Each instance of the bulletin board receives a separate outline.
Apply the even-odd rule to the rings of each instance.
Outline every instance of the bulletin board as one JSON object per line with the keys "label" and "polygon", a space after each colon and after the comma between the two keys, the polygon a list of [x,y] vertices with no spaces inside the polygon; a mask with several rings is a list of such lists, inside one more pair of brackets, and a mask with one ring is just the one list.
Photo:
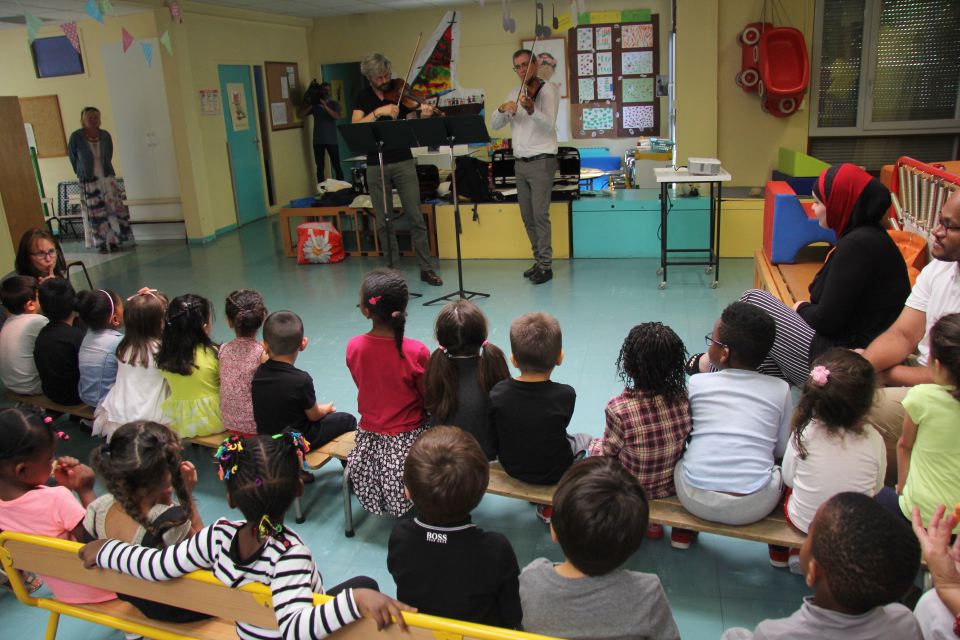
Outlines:
{"label": "bulletin board", "polygon": [[57,95],[48,95],[33,97],[19,98],[20,107],[23,121],[32,125],[37,146],[37,158],[67,157],[67,146],[58,97]]}
{"label": "bulletin board", "polygon": [[659,40],[658,15],[652,15],[648,21],[580,25],[569,30],[567,48],[571,105],[571,131],[575,138],[609,138],[660,135],[659,101],[656,95],[656,77],[659,72]]}
{"label": "bulletin board", "polygon": [[264,67],[267,86],[267,96],[268,102],[266,110],[270,118],[271,130],[275,131],[303,127],[303,122],[297,112],[300,105],[302,93],[299,77],[298,62],[265,62]]}

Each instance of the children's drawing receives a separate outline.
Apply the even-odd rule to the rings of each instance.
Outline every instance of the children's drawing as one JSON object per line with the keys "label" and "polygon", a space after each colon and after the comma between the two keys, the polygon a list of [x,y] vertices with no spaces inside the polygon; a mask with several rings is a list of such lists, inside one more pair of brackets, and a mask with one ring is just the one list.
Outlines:
{"label": "children's drawing", "polygon": [[628,129],[651,129],[654,125],[654,106],[650,105],[643,105],[641,106],[625,106],[622,108],[623,128]]}
{"label": "children's drawing", "polygon": [[625,51],[621,53],[621,73],[624,75],[649,74],[653,74],[653,53],[648,51],[636,52],[638,51]]}
{"label": "children's drawing", "polygon": [[597,84],[597,100],[612,100],[615,98],[613,86],[613,78],[610,76],[600,76],[596,78]]}
{"label": "children's drawing", "polygon": [[596,50],[610,50],[612,47],[612,27],[607,26],[605,27],[598,27],[596,31]]}
{"label": "children's drawing", "polygon": [[640,48],[653,48],[653,24],[634,24],[623,26],[621,32],[621,47],[625,49]]}
{"label": "children's drawing", "polygon": [[613,53],[608,51],[609,52],[598,52],[596,55],[596,73],[599,75],[613,75]]}
{"label": "children's drawing", "polygon": [[654,78],[648,77],[646,78],[624,78],[622,81],[622,102],[626,103],[647,102],[652,102],[654,99]]}
{"label": "children's drawing", "polygon": [[577,51],[593,51],[593,28],[589,27],[579,27],[577,30]]}
{"label": "children's drawing", "polygon": [[606,131],[614,128],[614,109],[609,107],[603,107],[601,108],[587,108],[583,109],[583,129],[587,131]]}
{"label": "children's drawing", "polygon": [[578,81],[578,94],[580,102],[594,101],[594,78],[580,78]]}
{"label": "children's drawing", "polygon": [[578,76],[590,76],[594,75],[594,53],[577,53],[578,71]]}

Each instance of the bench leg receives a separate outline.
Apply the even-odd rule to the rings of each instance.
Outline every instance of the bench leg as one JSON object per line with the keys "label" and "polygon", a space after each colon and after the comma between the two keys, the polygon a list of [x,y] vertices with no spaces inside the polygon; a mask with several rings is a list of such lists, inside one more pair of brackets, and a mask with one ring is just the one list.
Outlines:
{"label": "bench leg", "polygon": [[305,518],[302,507],[301,499],[298,495],[294,500],[295,514],[295,519],[297,524],[302,524],[305,522]]}
{"label": "bench leg", "polygon": [[48,620],[45,638],[48,640],[55,640],[58,628],[60,614],[56,612],[51,612]]}
{"label": "bench leg", "polygon": [[349,538],[355,536],[352,514],[352,507],[350,493],[350,479],[349,466],[345,466],[343,473],[343,481],[342,485],[344,509],[345,527],[345,536]]}

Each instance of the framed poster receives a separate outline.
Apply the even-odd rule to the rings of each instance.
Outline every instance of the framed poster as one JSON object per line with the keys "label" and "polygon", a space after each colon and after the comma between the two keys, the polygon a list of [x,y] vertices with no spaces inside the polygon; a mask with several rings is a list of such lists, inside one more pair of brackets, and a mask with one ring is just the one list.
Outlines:
{"label": "framed poster", "polygon": [[[567,53],[569,71],[572,133],[575,138],[610,137],[628,137],[659,134],[659,121],[660,101],[656,94],[656,77],[659,71],[658,15],[651,15],[649,21],[641,22],[579,25],[569,31],[569,49]],[[612,133],[609,127],[609,111],[613,104],[614,125]]]}
{"label": "framed poster", "polygon": [[[553,82],[560,87],[560,98],[568,97],[566,41],[563,37],[537,39],[534,54],[538,59],[541,66],[538,74],[542,79]],[[521,40],[521,48],[530,49],[534,45],[534,40]]]}

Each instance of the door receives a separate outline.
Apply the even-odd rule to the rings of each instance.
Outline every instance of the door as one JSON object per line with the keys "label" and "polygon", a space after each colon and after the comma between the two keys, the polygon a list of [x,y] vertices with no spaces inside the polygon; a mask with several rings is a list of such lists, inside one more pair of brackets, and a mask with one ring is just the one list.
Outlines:
{"label": "door", "polygon": [[[353,102],[355,97],[363,87],[363,82],[359,62],[326,64],[321,65],[321,72],[323,81],[331,83],[331,97],[341,105],[341,118],[337,121],[338,125],[350,122],[353,109]],[[351,153],[338,132],[338,140],[339,154],[345,177],[349,180],[351,175],[350,170],[354,166],[352,162],[345,162]]]}
{"label": "door", "polygon": [[253,96],[250,67],[245,65],[219,65],[218,68],[232,180],[236,205],[238,226],[265,217],[267,213],[264,190],[260,147],[258,118]]}

